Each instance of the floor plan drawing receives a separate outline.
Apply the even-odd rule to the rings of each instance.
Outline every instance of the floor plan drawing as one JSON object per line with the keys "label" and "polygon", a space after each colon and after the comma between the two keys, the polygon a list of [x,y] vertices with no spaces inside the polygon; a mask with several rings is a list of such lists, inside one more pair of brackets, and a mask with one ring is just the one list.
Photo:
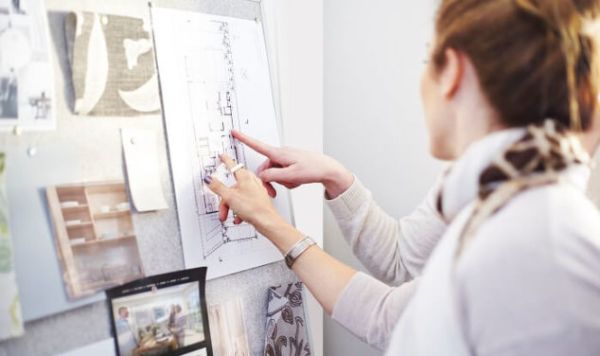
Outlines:
{"label": "floor plan drawing", "polygon": [[[193,175],[197,211],[202,218],[200,223],[203,253],[205,258],[226,243],[247,239],[258,238],[255,228],[247,224],[234,225],[232,214],[223,224],[215,217],[219,207],[219,198],[202,184],[202,178],[215,174],[231,179],[227,172],[218,172],[220,165],[219,154],[225,153],[240,163],[247,164],[244,153],[244,148],[230,136],[231,129],[241,129],[239,121],[239,112],[237,111],[233,60],[230,39],[229,24],[223,21],[215,20],[208,23],[206,30],[208,41],[203,44],[189,43],[190,52],[185,55],[185,70],[193,129],[195,153]],[[194,100],[204,96],[205,100]],[[213,73],[207,77],[206,72]]]}
{"label": "floor plan drawing", "polygon": [[[264,158],[237,142],[231,135],[231,130],[236,129],[275,145],[280,144],[264,40],[260,22],[158,8],[152,8],[153,29],[163,104],[163,110],[169,146],[169,153],[177,204],[186,267],[209,266],[208,279],[281,260],[281,254],[249,224],[234,225],[232,213],[224,223],[218,220],[219,197],[211,192],[202,182],[206,175],[216,175],[229,186],[236,182],[220,161],[219,155],[225,153],[250,169],[255,169]],[[279,194],[274,204],[284,216],[291,220],[288,194]]]}

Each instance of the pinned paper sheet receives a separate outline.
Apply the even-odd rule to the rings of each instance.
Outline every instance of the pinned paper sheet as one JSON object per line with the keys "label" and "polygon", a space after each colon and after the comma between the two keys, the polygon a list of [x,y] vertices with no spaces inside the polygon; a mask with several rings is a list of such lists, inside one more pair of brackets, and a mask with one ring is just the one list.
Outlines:
{"label": "pinned paper sheet", "polygon": [[12,242],[9,229],[8,204],[5,186],[6,182],[5,161],[5,157],[4,153],[0,153],[0,292],[0,340],[21,336],[24,332],[22,317],[16,278]]}
{"label": "pinned paper sheet", "polygon": [[135,207],[138,212],[154,211],[168,208],[162,187],[158,162],[157,140],[157,135],[155,130],[141,129],[121,129],[121,135],[125,158],[130,193]]}

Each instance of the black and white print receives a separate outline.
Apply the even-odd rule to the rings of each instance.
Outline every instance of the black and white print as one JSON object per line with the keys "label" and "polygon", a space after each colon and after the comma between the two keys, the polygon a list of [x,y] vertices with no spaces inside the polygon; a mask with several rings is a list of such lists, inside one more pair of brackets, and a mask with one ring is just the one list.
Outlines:
{"label": "black and white print", "polygon": [[11,130],[17,126],[27,130],[32,129],[53,129],[55,124],[52,70],[50,60],[48,29],[45,9],[42,0],[0,0],[0,129]]}

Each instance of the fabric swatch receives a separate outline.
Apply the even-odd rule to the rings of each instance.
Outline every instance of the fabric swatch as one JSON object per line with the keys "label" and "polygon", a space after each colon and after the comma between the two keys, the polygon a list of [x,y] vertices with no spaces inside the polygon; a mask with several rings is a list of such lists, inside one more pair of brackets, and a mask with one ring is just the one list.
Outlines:
{"label": "fabric swatch", "polygon": [[303,300],[303,284],[300,282],[271,288],[270,287],[268,295],[267,317],[264,356],[290,355],[295,356],[307,356],[311,354]]}
{"label": "fabric swatch", "polygon": [[71,62],[73,87],[75,95],[74,112],[79,115],[102,116],[133,116],[160,112],[160,101],[153,46],[149,23],[143,19],[87,12],[75,12],[68,15],[65,24],[67,45]]}
{"label": "fabric swatch", "polygon": [[0,340],[21,336],[24,331],[16,279],[14,268],[14,258],[8,224],[8,204],[5,187],[6,178],[5,171],[5,157],[4,153],[0,153],[0,292],[0,332]]}

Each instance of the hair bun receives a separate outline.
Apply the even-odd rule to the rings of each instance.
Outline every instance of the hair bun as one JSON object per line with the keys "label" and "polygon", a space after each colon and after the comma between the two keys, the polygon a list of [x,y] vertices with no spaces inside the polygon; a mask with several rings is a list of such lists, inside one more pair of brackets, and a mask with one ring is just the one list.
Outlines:
{"label": "hair bun", "polygon": [[431,57],[437,71],[446,64],[446,49],[452,48],[466,54],[475,67],[483,90],[504,124],[510,127],[525,126],[538,123],[550,117],[570,129],[576,131],[589,129],[598,107],[598,95],[600,84],[600,27],[594,21],[600,14],[600,0],[442,0],[436,16],[436,43]]}

